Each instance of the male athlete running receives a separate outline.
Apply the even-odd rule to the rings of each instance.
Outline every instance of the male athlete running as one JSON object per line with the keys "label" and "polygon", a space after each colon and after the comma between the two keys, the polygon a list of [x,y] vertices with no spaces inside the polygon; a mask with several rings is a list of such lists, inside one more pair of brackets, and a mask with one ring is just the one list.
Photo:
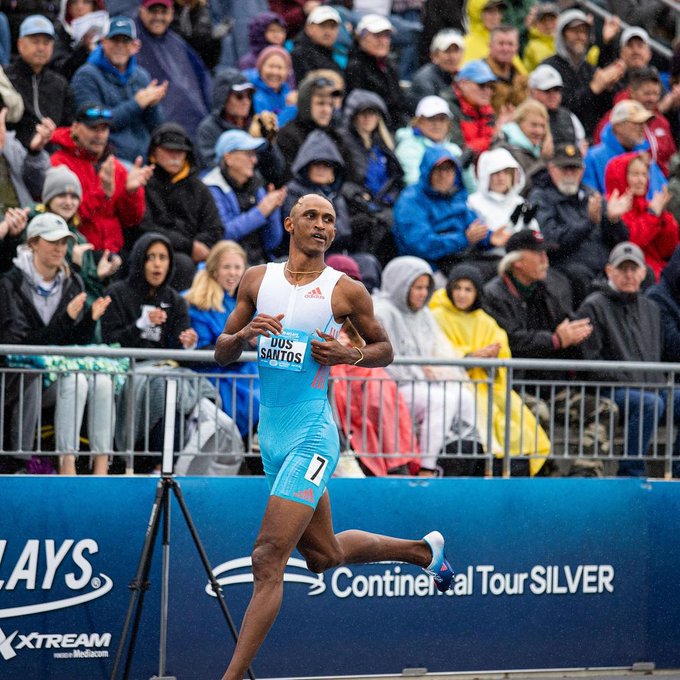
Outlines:
{"label": "male athlete running", "polygon": [[[339,439],[326,392],[331,365],[348,363],[371,367],[386,366],[393,360],[393,351],[385,331],[374,316],[371,298],[364,286],[324,264],[324,255],[335,237],[335,211],[329,200],[313,193],[299,198],[283,225],[291,237],[288,262],[256,266],[248,270],[241,281],[236,306],[216,344],[215,359],[221,365],[232,363],[257,338],[261,396],[259,436],[264,468],[271,492],[252,555],[254,590],[242,624],[235,651],[222,680],[242,680],[277,615],[282,601],[284,568],[295,546],[315,574],[341,564],[387,561],[402,561],[420,566],[433,576],[439,591],[449,590],[453,573],[444,553],[444,538],[435,530],[420,540],[403,540],[356,530],[334,533],[327,485],[339,458]],[[336,340],[340,327],[348,318],[367,344],[360,348],[345,346]]]}

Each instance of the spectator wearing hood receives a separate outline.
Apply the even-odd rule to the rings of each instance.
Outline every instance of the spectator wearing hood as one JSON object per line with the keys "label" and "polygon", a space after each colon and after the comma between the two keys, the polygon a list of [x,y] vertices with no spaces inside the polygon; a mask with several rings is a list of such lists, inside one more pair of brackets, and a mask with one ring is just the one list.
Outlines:
{"label": "spectator wearing hood", "polygon": [[435,146],[426,150],[421,163],[419,182],[403,190],[395,205],[393,230],[399,254],[421,257],[446,274],[454,262],[463,259],[468,249],[478,244],[480,248],[488,249],[496,239],[485,225],[478,220],[475,214],[467,205],[468,194],[463,185],[461,172],[457,158],[443,147]]}
{"label": "spectator wearing hood", "polygon": [[[482,308],[481,302],[483,282],[477,267],[466,263],[453,267],[445,287],[434,292],[429,304],[432,314],[454,349],[467,357],[509,359],[511,355],[507,334]],[[509,407],[510,436],[510,454],[513,458],[511,471],[514,476],[521,474],[533,476],[539,472],[550,452],[550,443],[544,431],[516,392],[511,391],[508,404],[507,379],[507,369],[499,368],[494,371],[492,425],[493,439],[492,448],[497,457],[494,461],[495,475],[500,473]],[[476,406],[479,422],[486,423],[489,417],[489,377],[485,368],[478,367],[468,368],[467,374],[475,383]],[[477,474],[483,474],[483,469],[476,469]]]}
{"label": "spectator wearing hood", "polygon": [[295,77],[298,83],[311,71],[321,69],[330,69],[340,73],[341,69],[333,57],[333,47],[337,39],[342,20],[339,13],[332,6],[320,5],[311,11],[307,17],[303,31],[297,37],[291,54]]}
{"label": "spectator wearing hood", "polygon": [[292,63],[289,53],[282,47],[273,45],[264,49],[258,56],[255,69],[248,69],[244,74],[254,86],[253,106],[255,113],[270,112],[276,115],[279,126],[283,126],[295,117],[297,110],[296,104],[297,98],[297,92],[289,86],[288,79],[292,72]]}
{"label": "spectator wearing hood", "polygon": [[628,230],[621,221],[620,200],[609,201],[603,204],[602,195],[583,184],[582,180],[584,171],[583,157],[578,146],[570,144],[556,146],[554,157],[547,162],[548,181],[533,188],[528,197],[530,202],[537,207],[536,218],[547,241],[554,246],[549,252],[550,265],[569,279],[573,295],[574,305],[578,306],[590,291],[592,282],[603,273],[610,250],[618,243],[628,239]]}
{"label": "spectator wearing hood", "polygon": [[[392,364],[386,368],[391,377],[399,381],[401,395],[412,413],[421,453],[421,475],[433,475],[448,442],[454,452],[470,453],[474,451],[481,453],[480,436],[476,426],[483,428],[484,424],[476,418],[474,397],[467,386],[467,377],[464,371],[455,367],[406,364],[400,365]],[[422,258],[403,256],[391,260],[384,269],[380,291],[373,296],[375,315],[385,329],[397,355],[431,357],[454,359],[460,355],[455,352],[441,330],[428,307],[428,303],[434,291],[434,281],[431,267]]]}
{"label": "spectator wearing hood", "polygon": [[224,238],[239,243],[245,250],[251,264],[261,264],[273,259],[275,250],[283,238],[283,227],[281,211],[286,195],[286,188],[276,189],[270,186],[265,188],[262,178],[256,170],[257,160],[256,150],[264,144],[264,140],[255,138],[240,130],[229,130],[220,135],[215,148],[215,166],[203,176],[203,181],[208,187],[215,201],[224,229]]}
{"label": "spectator wearing hood", "polygon": [[227,130],[236,129],[246,131],[254,137],[262,138],[267,142],[257,149],[259,167],[264,179],[276,186],[281,186],[286,169],[285,160],[277,143],[278,123],[274,114],[267,112],[254,115],[252,106],[254,87],[237,69],[225,69],[215,78],[212,97],[212,112],[199,124],[195,149],[198,165],[203,169],[211,167],[214,163],[214,153],[215,145],[220,135]]}
{"label": "spectator wearing hood", "polygon": [[22,96],[24,107],[23,117],[8,127],[16,131],[17,139],[28,149],[37,125],[48,119],[55,125],[69,125],[73,116],[73,95],[68,80],[48,67],[54,51],[55,32],[52,22],[43,15],[34,15],[28,17],[21,22],[17,44],[18,58],[4,70],[14,89]]}
{"label": "spectator wearing hood", "polygon": [[628,240],[639,246],[644,254],[646,263],[652,270],[657,281],[662,270],[670,258],[679,242],[678,224],[670,211],[666,209],[671,196],[666,185],[654,193],[652,199],[648,201],[649,167],[647,158],[637,153],[627,153],[612,159],[607,165],[605,176],[606,197],[625,197],[627,210],[620,216],[629,233]]}
{"label": "spectator wearing hood", "polygon": [[171,285],[174,274],[174,253],[170,242],[161,234],[150,232],[142,235],[135,243],[128,260],[128,273],[126,278],[111,285],[107,291],[112,303],[102,321],[102,334],[104,342],[110,344],[117,343],[124,347],[159,349],[189,349],[195,347],[198,337],[190,325],[187,305],[184,299]]}
{"label": "spectator wearing hood", "polygon": [[676,247],[667,265],[661,272],[659,282],[646,291],[646,296],[655,302],[660,311],[660,316],[664,343],[662,357],[664,361],[675,363],[680,362],[680,247]]}
{"label": "spectator wearing hood", "polygon": [[[70,81],[78,68],[84,64],[91,53],[97,47],[97,41],[101,36],[104,27],[108,24],[109,18],[104,0],[61,0],[58,20],[56,24],[56,33],[54,53],[50,66]],[[99,20],[82,36],[74,33],[74,22],[89,14],[98,12]]]}
{"label": "spectator wearing hood", "polygon": [[592,41],[591,19],[579,9],[570,9],[559,15],[555,36],[556,54],[541,62],[555,68],[563,79],[563,105],[577,116],[583,125],[587,135],[592,135],[598,120],[612,105],[614,88],[625,72],[625,65],[619,59],[605,68],[597,69],[585,60]]}
{"label": "spectator wearing hood", "polygon": [[387,106],[390,116],[387,126],[393,131],[405,124],[408,119],[408,103],[401,89],[397,72],[389,61],[389,57],[393,26],[387,18],[377,14],[368,14],[360,19],[355,30],[355,42],[350,53],[345,75],[347,93],[357,88],[375,92],[381,97]]}
{"label": "spectator wearing hood", "polygon": [[140,231],[159,233],[166,237],[173,247],[175,263],[175,274],[171,284],[178,290],[183,290],[191,286],[198,263],[205,261],[211,248],[223,237],[223,226],[210,190],[199,178],[193,155],[193,146],[185,130],[177,123],[163,123],[153,133],[148,151],[149,161],[155,165],[155,170],[146,187],[146,211],[140,227]]}
{"label": "spectator wearing hood", "polygon": [[[330,252],[346,251],[355,251],[358,245],[353,237],[351,220],[346,201],[342,193],[342,189],[345,177],[345,161],[330,138],[320,130],[314,130],[307,137],[299,151],[291,167],[293,178],[287,184],[287,195],[282,212],[287,215],[301,196],[312,193],[321,195],[331,202],[335,210],[336,216],[335,230],[336,234]],[[287,243],[286,234],[279,250],[287,251]]]}
{"label": "spectator wearing hood", "polygon": [[[645,124],[654,114],[637,101],[623,100],[616,104],[611,114],[610,121],[604,128],[600,144],[589,147],[585,160],[585,171],[583,182],[601,194],[605,194],[605,170],[608,163],[615,157],[630,152],[649,152],[649,144],[645,137]],[[668,184],[667,180],[657,163],[652,160],[649,166],[649,183],[647,196],[651,200],[654,194]]]}
{"label": "spectator wearing hood", "polygon": [[[391,229],[393,222],[392,208],[403,186],[403,171],[394,151],[394,141],[385,124],[387,113],[386,107],[379,95],[362,89],[352,90],[345,103],[343,136],[346,142],[346,148],[351,158],[351,174],[347,174],[343,192],[347,200],[353,224],[353,239],[357,250],[373,253],[384,266],[396,253]],[[355,243],[360,233],[362,237],[362,244]]]}
{"label": "spectator wearing hood", "polygon": [[180,36],[169,28],[175,15],[173,0],[143,0],[136,20],[137,32],[140,42],[140,48],[137,57],[139,65],[147,70],[153,79],[159,83],[169,83],[163,106],[166,120],[181,124],[193,140],[199,124],[210,111],[211,78],[205,64],[191,46]]}
{"label": "spectator wearing hood", "polygon": [[132,163],[139,156],[146,157],[151,133],[164,119],[160,104],[167,94],[168,84],[152,82],[148,72],[138,65],[135,54],[138,48],[136,27],[133,21],[126,17],[113,17],[107,34],[89,56],[86,63],[77,70],[72,81],[78,107],[92,101],[111,111],[110,140],[118,157]]}
{"label": "spectator wearing hood", "polygon": [[[342,135],[336,126],[334,118],[335,104],[333,94],[335,90],[335,83],[326,77],[318,77],[312,73],[299,84],[297,114],[289,123],[282,127],[277,137],[277,142],[283,154],[287,167],[290,169],[299,151],[308,135],[315,130],[323,131],[333,143],[346,163],[349,158]],[[287,179],[291,177],[290,170]]]}
{"label": "spectator wearing hood", "polygon": [[[267,47],[272,45],[283,46],[286,40],[286,22],[281,15],[270,11],[266,11],[257,14],[248,21],[248,38],[250,50],[238,59],[238,69],[243,70],[256,68],[257,59],[260,53]],[[292,88],[296,85],[292,75],[289,79],[289,84]]]}
{"label": "spectator wearing hood", "polygon": [[524,172],[518,162],[507,149],[497,148],[481,154],[477,165],[478,185],[477,191],[468,197],[467,204],[484,224],[492,231],[502,230],[498,237],[499,245],[481,253],[475,259],[484,283],[495,276],[498,262],[506,254],[501,237],[504,233],[506,241],[513,233],[529,228],[539,232],[539,225],[534,216],[536,210],[521,195],[524,184]]}

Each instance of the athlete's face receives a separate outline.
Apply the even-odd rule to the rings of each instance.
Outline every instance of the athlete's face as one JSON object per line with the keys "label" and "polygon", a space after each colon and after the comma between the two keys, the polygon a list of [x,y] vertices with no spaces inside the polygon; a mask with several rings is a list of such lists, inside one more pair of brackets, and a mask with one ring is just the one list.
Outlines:
{"label": "athlete's face", "polygon": [[291,249],[294,247],[306,254],[313,255],[325,252],[331,245],[335,236],[335,224],[336,216],[332,203],[320,196],[311,194],[302,197],[294,206],[289,217],[285,219],[284,226],[291,235]]}

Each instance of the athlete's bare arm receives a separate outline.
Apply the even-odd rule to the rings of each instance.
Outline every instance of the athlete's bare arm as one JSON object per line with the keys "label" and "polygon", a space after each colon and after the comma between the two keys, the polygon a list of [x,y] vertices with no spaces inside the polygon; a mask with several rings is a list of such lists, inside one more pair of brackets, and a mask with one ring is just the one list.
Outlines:
{"label": "athlete's bare arm", "polygon": [[250,268],[246,271],[241,281],[238,292],[236,305],[228,319],[224,330],[217,339],[214,356],[217,363],[223,366],[236,361],[244,350],[248,348],[250,341],[259,335],[263,335],[267,337],[272,333],[277,334],[281,333],[283,329],[281,322],[282,314],[273,317],[265,314],[259,314],[253,318],[256,308],[257,295],[266,269],[266,265],[261,265]]}
{"label": "athlete's bare arm", "polygon": [[[365,367],[383,367],[391,363],[394,357],[392,347],[386,332],[374,315],[371,296],[362,284],[344,275],[338,282],[333,292],[332,307],[336,319],[348,318],[367,344],[360,349],[364,357],[358,364]],[[345,346],[329,335],[317,331],[324,341],[311,340],[311,354],[318,363],[326,365],[345,364],[354,364],[362,356],[355,348]]]}

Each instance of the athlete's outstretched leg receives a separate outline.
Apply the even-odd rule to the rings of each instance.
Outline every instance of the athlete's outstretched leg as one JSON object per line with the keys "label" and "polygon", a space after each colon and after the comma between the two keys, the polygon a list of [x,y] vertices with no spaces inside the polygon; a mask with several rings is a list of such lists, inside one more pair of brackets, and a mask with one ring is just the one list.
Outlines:
{"label": "athlete's outstretched leg", "polygon": [[433,560],[433,550],[425,540],[405,540],[357,530],[349,530],[334,535],[329,496],[327,491],[320,500],[312,518],[298,543],[298,549],[305,558],[310,570],[318,573],[339,564],[375,562],[392,560],[408,562],[426,569]]}
{"label": "athlete's outstretched leg", "polygon": [[235,651],[222,680],[242,680],[245,674],[266,636],[278,613],[282,598],[284,569],[291,553],[309,523],[314,511],[311,507],[275,496],[270,497],[252,553],[252,568],[254,580],[253,594],[244,617]]}

